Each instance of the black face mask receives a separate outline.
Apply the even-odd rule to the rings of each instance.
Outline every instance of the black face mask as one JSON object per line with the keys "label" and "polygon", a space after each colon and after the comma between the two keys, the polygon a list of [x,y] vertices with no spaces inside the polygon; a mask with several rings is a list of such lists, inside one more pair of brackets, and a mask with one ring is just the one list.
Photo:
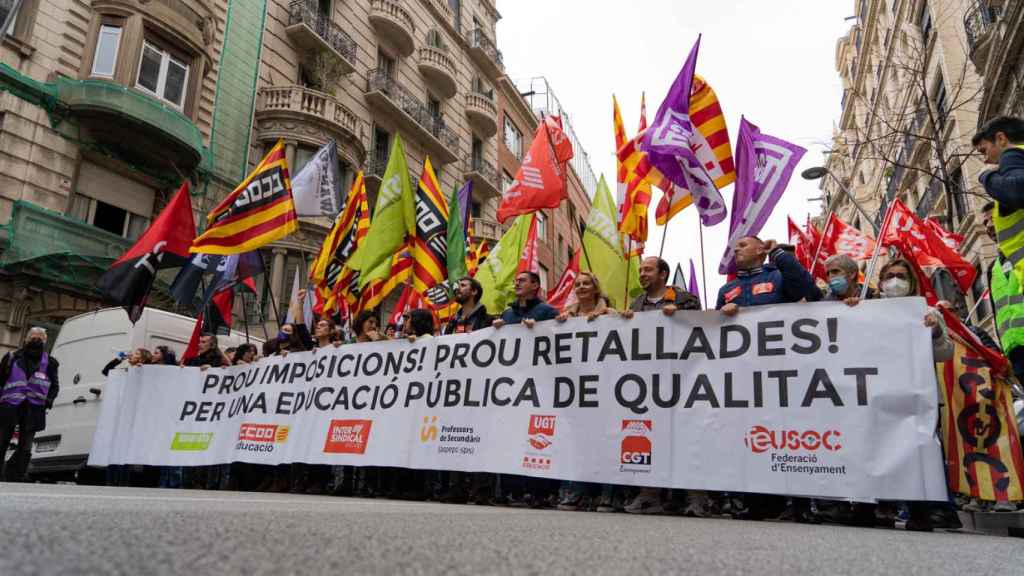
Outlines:
{"label": "black face mask", "polygon": [[41,355],[44,349],[45,345],[42,340],[33,339],[28,342],[25,346],[26,351],[29,355],[33,356],[37,356]]}

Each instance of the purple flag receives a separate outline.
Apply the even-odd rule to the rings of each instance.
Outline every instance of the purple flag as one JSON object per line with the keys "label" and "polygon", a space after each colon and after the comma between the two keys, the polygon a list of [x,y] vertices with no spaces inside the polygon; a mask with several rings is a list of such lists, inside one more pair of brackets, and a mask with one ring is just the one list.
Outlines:
{"label": "purple flag", "polygon": [[760,132],[757,126],[741,118],[735,153],[737,178],[733,199],[729,241],[719,267],[720,274],[735,273],[735,265],[733,247],[736,241],[743,237],[758,234],[761,230],[787,186],[793,171],[806,151],[804,148]]}
{"label": "purple flag", "polygon": [[711,226],[724,220],[726,213],[724,202],[714,183],[692,149],[695,130],[689,115],[691,90],[700,41],[699,36],[663,103],[660,106],[652,124],[642,135],[638,143],[639,149],[647,154],[650,162],[675,185],[670,194],[691,194],[704,225]]}
{"label": "purple flag", "polygon": [[457,192],[457,199],[459,204],[461,220],[465,232],[468,238],[468,231],[472,193],[472,180],[467,180],[461,189]]}
{"label": "purple flag", "polygon": [[692,258],[690,260],[690,276],[688,288],[688,291],[699,299],[700,299],[700,293],[698,287],[695,268]]}

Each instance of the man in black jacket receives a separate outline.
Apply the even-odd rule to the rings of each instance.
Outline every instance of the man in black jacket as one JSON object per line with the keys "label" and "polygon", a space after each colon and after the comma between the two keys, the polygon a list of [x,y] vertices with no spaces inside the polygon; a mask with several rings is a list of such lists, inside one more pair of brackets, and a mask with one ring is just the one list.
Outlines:
{"label": "man in black jacket", "polygon": [[31,455],[32,442],[36,433],[44,429],[46,411],[51,408],[59,390],[58,375],[58,362],[46,352],[47,333],[44,328],[34,327],[29,330],[24,346],[16,351],[7,353],[0,361],[0,479],[4,479],[5,464],[3,459],[17,427],[19,434],[18,446],[13,456],[6,464],[8,481],[21,481],[24,477]]}
{"label": "man in black jacket", "polygon": [[458,311],[445,327],[442,333],[446,335],[470,332],[491,326],[492,319],[485,308],[480,302],[483,295],[483,289],[481,285],[475,278],[466,277],[459,280],[454,295],[454,299],[460,306]]}

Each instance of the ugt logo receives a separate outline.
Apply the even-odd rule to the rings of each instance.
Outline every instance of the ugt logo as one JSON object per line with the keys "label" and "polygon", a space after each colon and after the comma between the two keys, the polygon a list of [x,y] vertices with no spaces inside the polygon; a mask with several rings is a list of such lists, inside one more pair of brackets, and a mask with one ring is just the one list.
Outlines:
{"label": "ugt logo", "polygon": [[425,443],[435,441],[438,435],[437,418],[436,416],[423,416],[423,423],[420,429],[420,439],[421,443]]}
{"label": "ugt logo", "polygon": [[544,450],[552,444],[555,431],[555,422],[556,416],[552,415],[531,415],[528,428],[528,440],[531,447],[536,450]]}

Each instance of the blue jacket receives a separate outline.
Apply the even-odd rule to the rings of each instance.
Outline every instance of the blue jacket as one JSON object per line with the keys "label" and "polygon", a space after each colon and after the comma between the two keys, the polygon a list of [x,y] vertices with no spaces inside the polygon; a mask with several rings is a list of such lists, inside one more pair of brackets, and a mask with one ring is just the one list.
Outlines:
{"label": "blue jacket", "polygon": [[526,306],[519,306],[518,303],[514,303],[502,313],[501,318],[506,324],[517,324],[528,318],[538,321],[551,320],[557,317],[558,311],[550,305],[538,299],[527,301]]}
{"label": "blue jacket", "polygon": [[980,175],[979,179],[987,194],[1000,203],[1001,214],[1006,215],[1015,210],[1024,209],[1024,150],[1016,148],[1011,148],[1001,153],[998,168],[994,170],[987,170]]}
{"label": "blue jacket", "polygon": [[725,284],[719,291],[716,308],[720,310],[726,303],[734,303],[741,307],[745,307],[797,302],[804,298],[810,301],[820,301],[821,293],[810,274],[802,267],[792,253],[776,248],[769,256],[769,263],[753,270],[739,271],[735,279]]}

